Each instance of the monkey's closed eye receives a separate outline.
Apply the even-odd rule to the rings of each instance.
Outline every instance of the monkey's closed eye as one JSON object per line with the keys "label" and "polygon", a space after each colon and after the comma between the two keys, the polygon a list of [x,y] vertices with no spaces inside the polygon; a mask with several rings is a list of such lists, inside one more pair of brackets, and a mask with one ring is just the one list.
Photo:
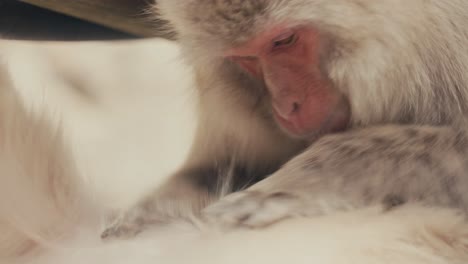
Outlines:
{"label": "monkey's closed eye", "polygon": [[241,64],[246,63],[253,63],[257,61],[258,59],[256,57],[252,56],[229,56],[231,57],[227,57],[227,59],[233,62]]}
{"label": "monkey's closed eye", "polygon": [[280,36],[280,37],[273,41],[273,49],[274,49],[291,46],[292,45],[297,41],[297,35],[293,33],[289,33],[286,35]]}

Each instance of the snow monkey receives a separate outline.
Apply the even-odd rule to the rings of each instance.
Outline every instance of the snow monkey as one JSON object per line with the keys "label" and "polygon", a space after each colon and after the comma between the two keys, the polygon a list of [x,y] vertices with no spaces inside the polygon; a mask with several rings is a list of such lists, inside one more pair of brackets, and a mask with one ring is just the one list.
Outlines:
{"label": "snow monkey", "polygon": [[[468,108],[468,0],[159,0],[156,5],[157,15],[169,21],[181,46],[183,57],[193,67],[198,91],[199,127],[191,154],[184,166],[161,187],[124,215],[103,233],[103,237],[122,237],[134,235],[147,226],[192,213],[234,227],[262,227],[290,217],[319,215],[335,210],[346,210],[367,206],[382,206],[383,211],[404,203],[421,203],[428,206],[454,207],[468,213],[468,131],[465,123]],[[217,201],[218,196],[228,192],[232,193]]]}

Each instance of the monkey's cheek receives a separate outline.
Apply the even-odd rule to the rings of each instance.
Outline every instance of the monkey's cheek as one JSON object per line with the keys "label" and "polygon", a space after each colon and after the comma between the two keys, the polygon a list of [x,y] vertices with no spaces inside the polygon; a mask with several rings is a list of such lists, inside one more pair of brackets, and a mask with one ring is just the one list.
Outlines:
{"label": "monkey's cheek", "polygon": [[336,107],[332,110],[330,115],[326,121],[322,126],[322,130],[325,132],[338,132],[346,130],[350,124],[351,116],[351,110],[349,102],[346,97],[342,96],[339,102]]}

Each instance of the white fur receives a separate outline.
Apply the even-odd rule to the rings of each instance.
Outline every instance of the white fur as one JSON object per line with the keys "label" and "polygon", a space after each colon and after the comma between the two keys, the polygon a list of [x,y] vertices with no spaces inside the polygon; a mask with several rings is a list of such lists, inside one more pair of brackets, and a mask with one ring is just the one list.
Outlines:
{"label": "white fur", "polygon": [[[377,207],[331,215],[319,218],[290,220],[263,230],[232,230],[227,232],[202,224],[197,227],[187,223],[176,223],[172,226],[148,231],[138,238],[127,241],[100,242],[99,235],[102,227],[99,221],[107,211],[98,205],[102,200],[92,200],[87,192],[90,188],[84,190],[73,160],[68,158],[71,151],[62,144],[54,125],[50,125],[46,118],[26,113],[14,94],[12,84],[1,71],[0,103],[0,264],[57,264],[100,263],[165,264],[256,263],[280,264],[288,263],[347,264],[351,263],[446,264],[468,263],[468,222],[454,211],[419,207],[415,205],[399,208],[383,214]],[[24,247],[31,240],[35,242],[36,248]],[[34,254],[25,258],[24,253]],[[86,105],[78,107],[86,111]],[[116,167],[124,164],[114,163]]]}

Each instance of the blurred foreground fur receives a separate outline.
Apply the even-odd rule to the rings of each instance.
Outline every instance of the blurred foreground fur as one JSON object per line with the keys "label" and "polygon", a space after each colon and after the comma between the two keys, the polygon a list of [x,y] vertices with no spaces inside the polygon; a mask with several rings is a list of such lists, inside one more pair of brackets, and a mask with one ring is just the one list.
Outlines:
{"label": "blurred foreground fur", "polygon": [[[264,230],[241,230],[225,233],[209,226],[199,229],[191,225],[166,227],[156,234],[148,233],[146,237],[117,242],[103,243],[99,240],[98,222],[93,221],[99,218],[83,189],[83,185],[67,149],[64,145],[59,130],[50,126],[44,117],[31,114],[24,109],[6,74],[0,70],[0,263],[56,264],[87,263],[171,263],[187,264],[192,263],[233,263],[266,263],[271,264],[288,262],[297,263],[343,264],[347,263],[450,264],[468,263],[468,224],[464,216],[450,210],[420,207],[416,205],[405,205],[384,213],[378,208],[367,208],[363,210],[339,213],[313,219],[299,219],[288,221]],[[82,240],[83,232],[91,238]]]}
{"label": "blurred foreground fur", "polygon": [[67,150],[63,145],[60,130],[50,127],[44,116],[35,116],[25,110],[6,73],[0,69],[0,231],[0,260],[21,256],[31,253],[64,236],[77,224],[83,221],[82,217],[88,210],[88,203],[82,198],[86,196],[81,193],[82,184]]}

